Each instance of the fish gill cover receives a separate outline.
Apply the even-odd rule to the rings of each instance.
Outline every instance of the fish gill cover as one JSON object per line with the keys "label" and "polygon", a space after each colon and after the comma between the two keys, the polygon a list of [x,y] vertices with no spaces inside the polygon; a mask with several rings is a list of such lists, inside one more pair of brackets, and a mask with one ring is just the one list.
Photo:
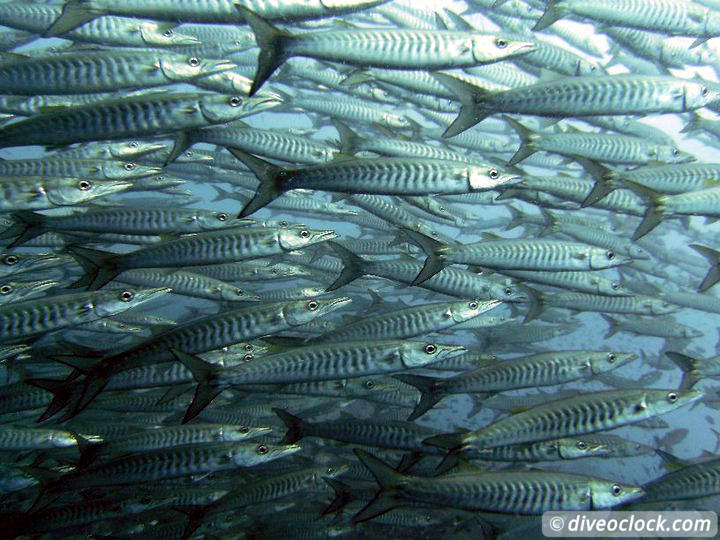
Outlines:
{"label": "fish gill cover", "polygon": [[0,361],[0,535],[4,538],[538,538],[543,511],[609,509],[719,509],[717,354],[720,264],[720,130],[716,119],[720,108],[720,2],[673,0],[513,0],[421,3],[407,0],[79,0],[37,1],[0,3]]}

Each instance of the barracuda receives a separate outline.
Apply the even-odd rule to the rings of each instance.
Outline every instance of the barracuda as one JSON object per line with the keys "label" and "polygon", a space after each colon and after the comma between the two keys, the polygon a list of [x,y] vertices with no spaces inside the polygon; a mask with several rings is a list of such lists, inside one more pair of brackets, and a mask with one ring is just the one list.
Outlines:
{"label": "barracuda", "polygon": [[[143,17],[159,20],[207,23],[244,23],[245,19],[236,7],[238,2],[233,0],[153,0],[149,2],[141,0],[126,0],[121,4],[107,0],[70,0],[65,3],[61,15],[45,33],[43,37],[55,37],[63,34],[86,22],[102,15],[118,15],[132,17]],[[280,3],[269,0],[242,0],[239,5],[256,13],[263,18],[297,21],[340,15],[366,9],[382,4],[388,0],[286,0]]]}
{"label": "barracuda", "polygon": [[380,29],[351,29],[310,32],[299,34],[279,30],[250,11],[238,7],[253,30],[260,50],[256,75],[249,95],[252,96],[286,59],[293,56],[302,56],[363,66],[410,69],[444,69],[471,66],[493,62],[534,51],[534,46],[526,41],[513,41],[501,35],[442,30]]}
{"label": "barracuda", "polygon": [[5,177],[0,184],[0,211],[29,210],[47,209],[62,206],[72,206],[124,191],[133,186],[130,182],[119,180],[91,180],[82,178],[19,176]]}
{"label": "barracuda", "polygon": [[173,161],[187,146],[187,140],[183,132],[191,129],[232,121],[277,106],[280,101],[275,97],[244,98],[211,94],[193,94],[156,91],[123,99],[111,100],[74,108],[63,109],[38,115],[0,128],[0,147],[39,145],[54,147],[78,142],[119,139],[151,135],[176,134],[176,144],[166,162]]}
{"label": "barracuda", "polygon": [[347,340],[374,339],[397,339],[410,338],[449,329],[456,325],[474,318],[498,306],[502,303],[494,299],[486,302],[470,301],[463,301],[441,302],[415,306],[367,316],[336,329],[311,340],[314,343],[335,343]]}
{"label": "barracuda", "polygon": [[500,92],[492,93],[446,74],[436,73],[435,77],[455,93],[463,105],[456,120],[448,127],[443,136],[452,137],[468,129],[493,114],[499,112],[561,117],[578,116],[612,115],[686,112],[703,107],[720,99],[720,93],[701,81],[682,79],[669,76],[611,75],[571,77],[539,82],[533,85]]}
{"label": "barracuda", "polygon": [[248,216],[263,207],[286,191],[297,189],[310,189],[349,193],[409,195],[464,193],[480,190],[488,190],[516,179],[516,175],[505,175],[497,168],[440,160],[401,158],[349,159],[295,169],[285,169],[238,150],[231,149],[232,153],[254,172],[261,184],[255,195],[241,211],[239,217]]}
{"label": "barracuda", "polygon": [[397,379],[416,387],[422,394],[419,403],[408,420],[412,421],[421,416],[446,396],[454,394],[477,393],[489,394],[522,388],[560,384],[613,370],[637,358],[634,354],[597,351],[561,351],[552,353],[544,353],[512,360],[501,361],[448,379],[439,379],[415,375],[395,375]]}
{"label": "barracuda", "polygon": [[14,238],[9,247],[20,245],[48,231],[55,232],[109,233],[128,235],[142,235],[187,234],[233,227],[249,223],[231,219],[228,213],[186,208],[119,207],[121,208],[94,208],[64,216],[51,216],[30,212],[13,212],[12,217],[16,223],[0,233],[0,239]]}
{"label": "barracuda", "polygon": [[331,161],[339,153],[336,148],[302,137],[261,129],[253,128],[240,122],[236,122],[225,126],[194,131],[190,135],[191,143],[202,142],[224,147],[236,148],[245,152],[258,154],[273,159],[285,161],[311,164]]}
{"label": "barracuda", "polygon": [[538,470],[525,471],[477,472],[450,474],[429,478],[401,474],[372,456],[360,450],[355,450],[355,454],[372,473],[380,486],[380,490],[372,501],[352,519],[354,523],[364,521],[398,506],[417,504],[448,506],[467,510],[532,515],[554,510],[585,510],[611,508],[639,499],[644,493],[642,488],[587,476]]}
{"label": "barracuda", "polygon": [[[100,17],[66,33],[63,37],[79,42],[130,47],[171,47],[194,44],[200,42],[195,37],[176,31],[177,22],[162,24],[154,21],[120,17]],[[58,5],[13,3],[0,5],[0,17],[5,25],[30,31],[37,34],[44,32],[62,13],[63,7]]]}
{"label": "barracuda", "polygon": [[75,326],[119,313],[141,305],[169,292],[167,288],[117,291],[104,291],[68,294],[10,304],[0,307],[0,342],[5,343],[20,343],[32,337],[71,326]]}
{"label": "barracuda", "polygon": [[322,231],[306,229],[301,226],[290,226],[286,227],[241,227],[209,232],[167,241],[145,247],[131,253],[117,254],[103,252],[86,248],[74,247],[68,249],[87,273],[75,286],[86,286],[91,290],[100,288],[124,271],[139,268],[200,266],[215,263],[225,263],[229,261],[240,261],[285,253],[335,238],[337,234],[332,231]]}
{"label": "barracuda", "polygon": [[413,367],[421,367],[465,352],[465,347],[409,341],[378,341],[371,343],[364,341],[345,341],[341,343],[312,345],[265,357],[257,362],[250,362],[234,368],[222,370],[186,353],[174,350],[174,354],[192,373],[199,384],[193,402],[186,412],[183,422],[189,421],[205,408],[222,390],[235,386],[262,384],[283,384],[308,381],[330,380],[396,372]]}
{"label": "barracuda", "polygon": [[70,404],[70,415],[76,414],[85,408],[105,387],[112,376],[127,370],[144,366],[148,364],[172,361],[174,357],[171,349],[190,354],[198,354],[242,341],[246,341],[307,323],[334,311],[351,302],[347,297],[261,304],[192,320],[188,323],[170,329],[128,350],[107,356],[94,365],[89,366],[86,359],[69,356],[57,356],[58,360],[68,364],[86,374],[80,396],[68,395],[66,391],[57,393],[56,398],[60,406],[48,410],[55,412]]}
{"label": "barracuda", "polygon": [[132,180],[160,174],[162,168],[140,164],[129,161],[123,161],[108,159],[65,159],[61,157],[48,158],[13,160],[6,160],[0,161],[0,174],[4,176],[34,176],[73,177],[93,179]]}
{"label": "barracuda", "polygon": [[720,15],[704,6],[679,0],[612,0],[605,2],[588,2],[580,0],[550,0],[544,14],[534,27],[534,30],[542,30],[567,14],[591,19],[600,23],[660,31],[666,34],[692,36],[697,38],[691,47],[698,46],[713,37],[720,35]]}
{"label": "barracuda", "polygon": [[[527,300],[527,294],[513,284],[495,281],[466,270],[450,268],[445,268],[437,274],[420,284],[423,288],[451,296],[462,298],[491,298],[503,302],[521,302]],[[334,283],[329,286],[327,290],[335,290],[365,275],[371,275],[381,277],[409,285],[422,269],[422,264],[418,262],[402,260],[389,261],[385,260],[372,261],[359,257],[344,247],[334,242],[327,244],[336,252],[343,262],[343,268],[341,274]]]}
{"label": "barracuda", "polygon": [[483,429],[473,432],[438,436],[424,441],[428,444],[461,452],[468,447],[489,448],[511,444],[526,443],[603,431],[639,422],[696,402],[703,396],[702,392],[695,391],[683,392],[674,390],[642,389],[626,389],[586,393],[545,403],[498,421]]}
{"label": "barracuda", "polygon": [[646,164],[652,162],[683,163],[693,160],[692,156],[681,151],[674,145],[662,145],[637,137],[599,133],[585,133],[574,130],[565,133],[545,134],[534,133],[522,124],[507,116],[504,119],[514,128],[521,140],[521,146],[509,161],[509,165],[513,165],[540,151],[555,153],[574,159],[580,157],[614,163],[637,164]]}
{"label": "barracuda", "polygon": [[24,57],[0,64],[0,77],[7,91],[16,94],[83,94],[93,92],[110,92],[126,88],[147,88],[182,82],[188,82],[197,77],[202,77],[233,68],[234,64],[228,61],[205,59],[149,50],[138,51],[88,52],[36,57]]}
{"label": "barracuda", "polygon": [[406,234],[425,251],[427,257],[424,267],[412,284],[417,285],[422,283],[439,272],[447,266],[454,264],[468,264],[493,268],[514,270],[589,271],[615,267],[632,261],[629,257],[618,256],[612,251],[579,243],[537,239],[532,240],[518,239],[502,239],[494,237],[480,243],[456,246],[446,245],[415,231],[405,230]]}

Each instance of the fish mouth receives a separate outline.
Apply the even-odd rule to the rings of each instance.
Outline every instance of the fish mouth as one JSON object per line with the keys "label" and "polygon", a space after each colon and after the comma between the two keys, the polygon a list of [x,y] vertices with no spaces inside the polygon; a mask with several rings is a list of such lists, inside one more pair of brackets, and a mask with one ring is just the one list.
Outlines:
{"label": "fish mouth", "polygon": [[135,292],[135,303],[139,302],[144,303],[164,295],[172,291],[172,288],[168,287],[159,287],[157,288],[152,288],[137,290]]}
{"label": "fish mouth", "polygon": [[512,49],[511,54],[514,55],[528,54],[537,50],[537,46],[531,42],[517,42],[510,46]]}
{"label": "fish mouth", "polygon": [[442,345],[442,352],[447,355],[457,356],[458,355],[467,352],[467,348],[463,346],[459,345]]}
{"label": "fish mouth", "polygon": [[334,310],[351,303],[352,299],[349,297],[339,297],[334,299],[328,299],[325,304],[324,309],[327,310]]}
{"label": "fish mouth", "polygon": [[98,193],[101,195],[114,193],[130,189],[130,188],[134,186],[132,182],[115,182],[106,185],[98,186]]}
{"label": "fish mouth", "polygon": [[230,70],[234,68],[238,67],[238,65],[228,60],[224,60],[220,61],[216,61],[208,70],[206,74],[212,74]]}
{"label": "fish mouth", "polygon": [[338,235],[335,231],[322,231],[315,234],[318,239],[317,242],[322,242],[334,239],[339,237],[339,233]]}

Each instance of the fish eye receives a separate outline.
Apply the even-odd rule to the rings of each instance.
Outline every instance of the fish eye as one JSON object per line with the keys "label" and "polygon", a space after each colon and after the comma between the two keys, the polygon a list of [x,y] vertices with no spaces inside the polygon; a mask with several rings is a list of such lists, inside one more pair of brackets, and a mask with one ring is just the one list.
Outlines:
{"label": "fish eye", "polygon": [[241,103],[241,99],[238,97],[232,97],[231,99],[230,97],[229,103],[232,107],[236,107],[240,105]]}
{"label": "fish eye", "polygon": [[365,383],[365,387],[368,389],[373,389],[375,385],[374,381],[370,380],[367,380]]}
{"label": "fish eye", "polygon": [[504,292],[505,292],[506,295],[511,295],[512,293],[512,289],[510,287],[506,287]]}
{"label": "fish eye", "polygon": [[436,345],[432,344],[428,344],[424,347],[424,351],[428,354],[433,354],[438,351]]}
{"label": "fish eye", "polygon": [[235,294],[238,296],[241,296],[245,294],[243,290],[238,288],[238,289],[235,290]]}
{"label": "fish eye", "polygon": [[583,441],[578,441],[576,445],[577,448],[581,450],[585,450],[587,448],[587,444]]}
{"label": "fish eye", "polygon": [[151,503],[152,502],[152,498],[150,497],[142,497],[139,502],[144,505],[147,505]]}
{"label": "fish eye", "polygon": [[120,295],[120,300],[124,302],[128,302],[134,298],[134,296],[133,292],[129,291],[123,291]]}
{"label": "fish eye", "polygon": [[472,303],[471,301],[468,305],[470,309],[474,310],[478,308],[478,303],[474,301]]}
{"label": "fish eye", "polygon": [[277,223],[282,227],[284,227],[288,226],[288,222],[284,220],[281,221]]}
{"label": "fish eye", "polygon": [[619,288],[619,284],[615,282],[611,282],[611,284],[610,285],[613,290],[617,290]]}
{"label": "fish eye", "polygon": [[139,147],[138,142],[134,141],[132,142],[130,142],[128,146],[134,149]]}
{"label": "fish eye", "polygon": [[195,57],[192,57],[188,59],[188,65],[192,67],[197,67],[200,63],[199,59]]}
{"label": "fish eye", "polygon": [[124,165],[124,169],[128,171],[131,171],[135,169],[136,168],[136,164],[131,162],[129,162]]}
{"label": "fish eye", "polygon": [[163,36],[169,38],[173,36],[174,35],[173,30],[169,29],[163,33]]}
{"label": "fish eye", "polygon": [[703,97],[707,97],[709,93],[709,91],[707,87],[703,86],[701,90],[701,93]]}
{"label": "fish eye", "polygon": [[623,490],[621,486],[617,484],[614,484],[612,487],[612,492],[613,496],[619,496],[622,492]]}
{"label": "fish eye", "polygon": [[499,173],[497,169],[490,169],[488,175],[489,173],[489,177],[494,180],[495,179],[499,178]]}
{"label": "fish eye", "polygon": [[299,232],[299,236],[302,238],[309,238],[310,234],[309,231],[303,229]]}
{"label": "fish eye", "polygon": [[249,427],[245,426],[243,426],[239,428],[239,432],[245,434],[249,433]]}
{"label": "fish eye", "polygon": [[508,41],[502,38],[498,38],[495,43],[498,48],[503,49],[507,47],[508,43]]}
{"label": "fish eye", "polygon": [[607,251],[606,256],[608,260],[613,260],[615,257],[615,255],[613,251]]}
{"label": "fish eye", "polygon": [[217,219],[220,221],[226,221],[228,218],[228,214],[224,213],[221,213],[217,215]]}
{"label": "fish eye", "polygon": [[335,472],[335,468],[333,467],[329,467],[326,469],[326,473],[329,474],[334,474]]}
{"label": "fish eye", "polygon": [[668,402],[673,403],[675,403],[676,402],[678,398],[678,394],[675,392],[670,392],[667,394],[667,398]]}
{"label": "fish eye", "polygon": [[87,180],[81,180],[77,185],[80,190],[85,191],[89,190],[92,186],[92,183]]}
{"label": "fish eye", "polygon": [[12,292],[13,289],[12,286],[8,285],[2,285],[4,286],[0,287],[0,294],[5,295],[6,295]]}
{"label": "fish eye", "polygon": [[313,311],[317,310],[319,306],[318,302],[314,301],[309,301],[311,302],[308,302],[307,306],[309,310]]}
{"label": "fish eye", "polygon": [[609,353],[607,357],[608,361],[612,363],[613,362],[617,359],[616,355],[613,353]]}
{"label": "fish eye", "polygon": [[3,262],[8,265],[12,265],[16,264],[19,260],[18,256],[13,255],[9,255],[4,258]]}
{"label": "fish eye", "polygon": [[246,353],[243,357],[243,360],[246,361],[250,361],[254,359],[254,355],[250,353]]}
{"label": "fish eye", "polygon": [[269,451],[268,447],[265,445],[259,445],[256,450],[256,453],[260,455],[266,455]]}
{"label": "fish eye", "polygon": [[246,351],[252,351],[254,348],[252,344],[246,344],[244,348],[245,348]]}

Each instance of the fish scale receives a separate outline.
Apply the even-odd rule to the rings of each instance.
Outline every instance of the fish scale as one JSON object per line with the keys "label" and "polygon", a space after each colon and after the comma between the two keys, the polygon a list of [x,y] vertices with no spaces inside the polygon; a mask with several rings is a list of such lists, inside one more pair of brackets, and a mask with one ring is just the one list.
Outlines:
{"label": "fish scale", "polygon": [[667,474],[649,483],[644,486],[648,494],[646,501],[652,501],[693,499],[717,494],[720,487],[720,460],[711,460],[706,462],[688,465],[678,470]]}
{"label": "fish scale", "polygon": [[439,252],[443,260],[449,263],[466,264],[524,270],[590,270],[616,266],[623,263],[621,258],[604,249],[589,246],[585,244],[550,240],[519,240],[493,240],[459,247],[451,246],[442,247]]}
{"label": "fish scale", "polygon": [[239,148],[250,153],[256,153],[271,158],[290,162],[309,163],[325,162],[331,160],[337,152],[335,148],[306,138],[245,126],[236,128],[231,124],[226,126],[196,131],[191,135],[192,139],[219,146]]}
{"label": "fish scale", "polygon": [[501,302],[494,300],[483,302],[469,301],[453,302],[444,302],[411,307],[364,318],[332,331],[312,341],[327,343],[340,342],[347,340],[368,338],[377,339],[390,339],[407,338],[450,328],[461,322],[471,319],[498,306]]}
{"label": "fish scale", "polygon": [[256,383],[284,383],[338,379],[401,371],[411,365],[421,365],[439,360],[446,356],[452,356],[461,352],[465,348],[454,346],[436,346],[431,353],[424,350],[425,343],[406,341],[376,341],[372,343],[345,340],[339,344],[326,344],[314,345],[265,357],[259,362],[250,362],[238,367],[220,371],[219,375],[223,386],[238,386]]}
{"label": "fish scale", "polygon": [[676,307],[660,298],[655,298],[641,295],[621,296],[601,296],[593,294],[565,292],[545,296],[543,301],[547,306],[560,307],[582,311],[595,311],[607,313],[615,313],[657,315],[671,313],[677,311]]}

